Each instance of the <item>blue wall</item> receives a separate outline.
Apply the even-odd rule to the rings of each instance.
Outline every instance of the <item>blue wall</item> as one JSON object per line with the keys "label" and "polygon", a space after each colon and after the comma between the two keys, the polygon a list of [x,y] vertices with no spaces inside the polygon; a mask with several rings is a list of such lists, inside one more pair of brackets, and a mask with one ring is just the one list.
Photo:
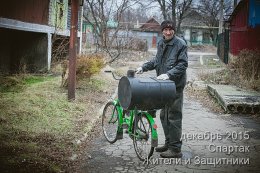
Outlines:
{"label": "blue wall", "polygon": [[250,0],[249,3],[249,20],[248,25],[254,28],[255,26],[260,25],[260,1],[254,0]]}

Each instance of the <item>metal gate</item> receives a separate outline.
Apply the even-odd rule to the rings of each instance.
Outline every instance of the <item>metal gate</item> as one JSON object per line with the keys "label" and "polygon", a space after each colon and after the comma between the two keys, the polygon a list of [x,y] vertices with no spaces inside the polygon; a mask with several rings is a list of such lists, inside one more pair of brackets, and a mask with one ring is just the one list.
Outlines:
{"label": "metal gate", "polygon": [[222,61],[223,62],[226,64],[228,64],[228,60],[229,48],[229,33],[230,33],[229,29],[224,29],[226,30],[222,33],[218,35],[218,40],[217,53],[219,57]]}

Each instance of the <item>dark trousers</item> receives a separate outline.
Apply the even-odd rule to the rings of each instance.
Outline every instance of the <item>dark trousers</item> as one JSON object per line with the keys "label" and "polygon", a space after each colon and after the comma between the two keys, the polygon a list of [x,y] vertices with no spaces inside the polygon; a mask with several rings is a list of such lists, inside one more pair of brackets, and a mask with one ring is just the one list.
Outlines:
{"label": "dark trousers", "polygon": [[168,144],[169,149],[174,150],[172,151],[180,152],[181,150],[182,143],[181,139],[182,131],[182,118],[183,98],[183,88],[179,89],[176,89],[176,98],[173,102],[168,104],[165,108],[161,110],[160,117],[165,136],[165,142],[167,146]]}

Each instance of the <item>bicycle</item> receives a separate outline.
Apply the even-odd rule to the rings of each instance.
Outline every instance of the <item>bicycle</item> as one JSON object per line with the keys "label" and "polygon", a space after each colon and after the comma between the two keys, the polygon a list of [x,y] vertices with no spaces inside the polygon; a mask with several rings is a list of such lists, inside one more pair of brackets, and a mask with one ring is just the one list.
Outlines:
{"label": "bicycle", "polygon": [[[152,115],[147,111],[137,110],[136,108],[129,110],[124,110],[120,104],[119,99],[115,99],[112,101],[110,101],[105,105],[102,116],[102,127],[103,133],[107,141],[112,144],[118,140],[123,138],[124,128],[128,134],[133,141],[134,148],[137,155],[140,160],[143,161],[150,158],[154,152],[154,148],[158,146],[158,141],[157,126],[154,120]],[[112,73],[114,79],[119,80],[119,79],[115,77],[114,73],[111,71],[104,71]]]}

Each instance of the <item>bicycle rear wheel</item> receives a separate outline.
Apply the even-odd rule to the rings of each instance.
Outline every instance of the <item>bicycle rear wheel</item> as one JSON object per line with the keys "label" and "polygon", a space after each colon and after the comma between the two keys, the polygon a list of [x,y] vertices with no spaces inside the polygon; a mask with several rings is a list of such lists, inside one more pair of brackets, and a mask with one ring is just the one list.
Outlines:
{"label": "bicycle rear wheel", "polygon": [[135,117],[135,121],[133,137],[133,142],[135,151],[139,159],[143,161],[146,159],[149,159],[152,155],[154,151],[154,147],[152,147],[152,128],[149,120],[144,113],[140,115],[136,115]]}
{"label": "bicycle rear wheel", "polygon": [[117,136],[118,122],[119,124],[118,117],[118,111],[116,107],[113,103],[112,100],[105,105],[102,116],[102,127],[103,133],[106,139],[109,143],[113,143],[117,141]]}

